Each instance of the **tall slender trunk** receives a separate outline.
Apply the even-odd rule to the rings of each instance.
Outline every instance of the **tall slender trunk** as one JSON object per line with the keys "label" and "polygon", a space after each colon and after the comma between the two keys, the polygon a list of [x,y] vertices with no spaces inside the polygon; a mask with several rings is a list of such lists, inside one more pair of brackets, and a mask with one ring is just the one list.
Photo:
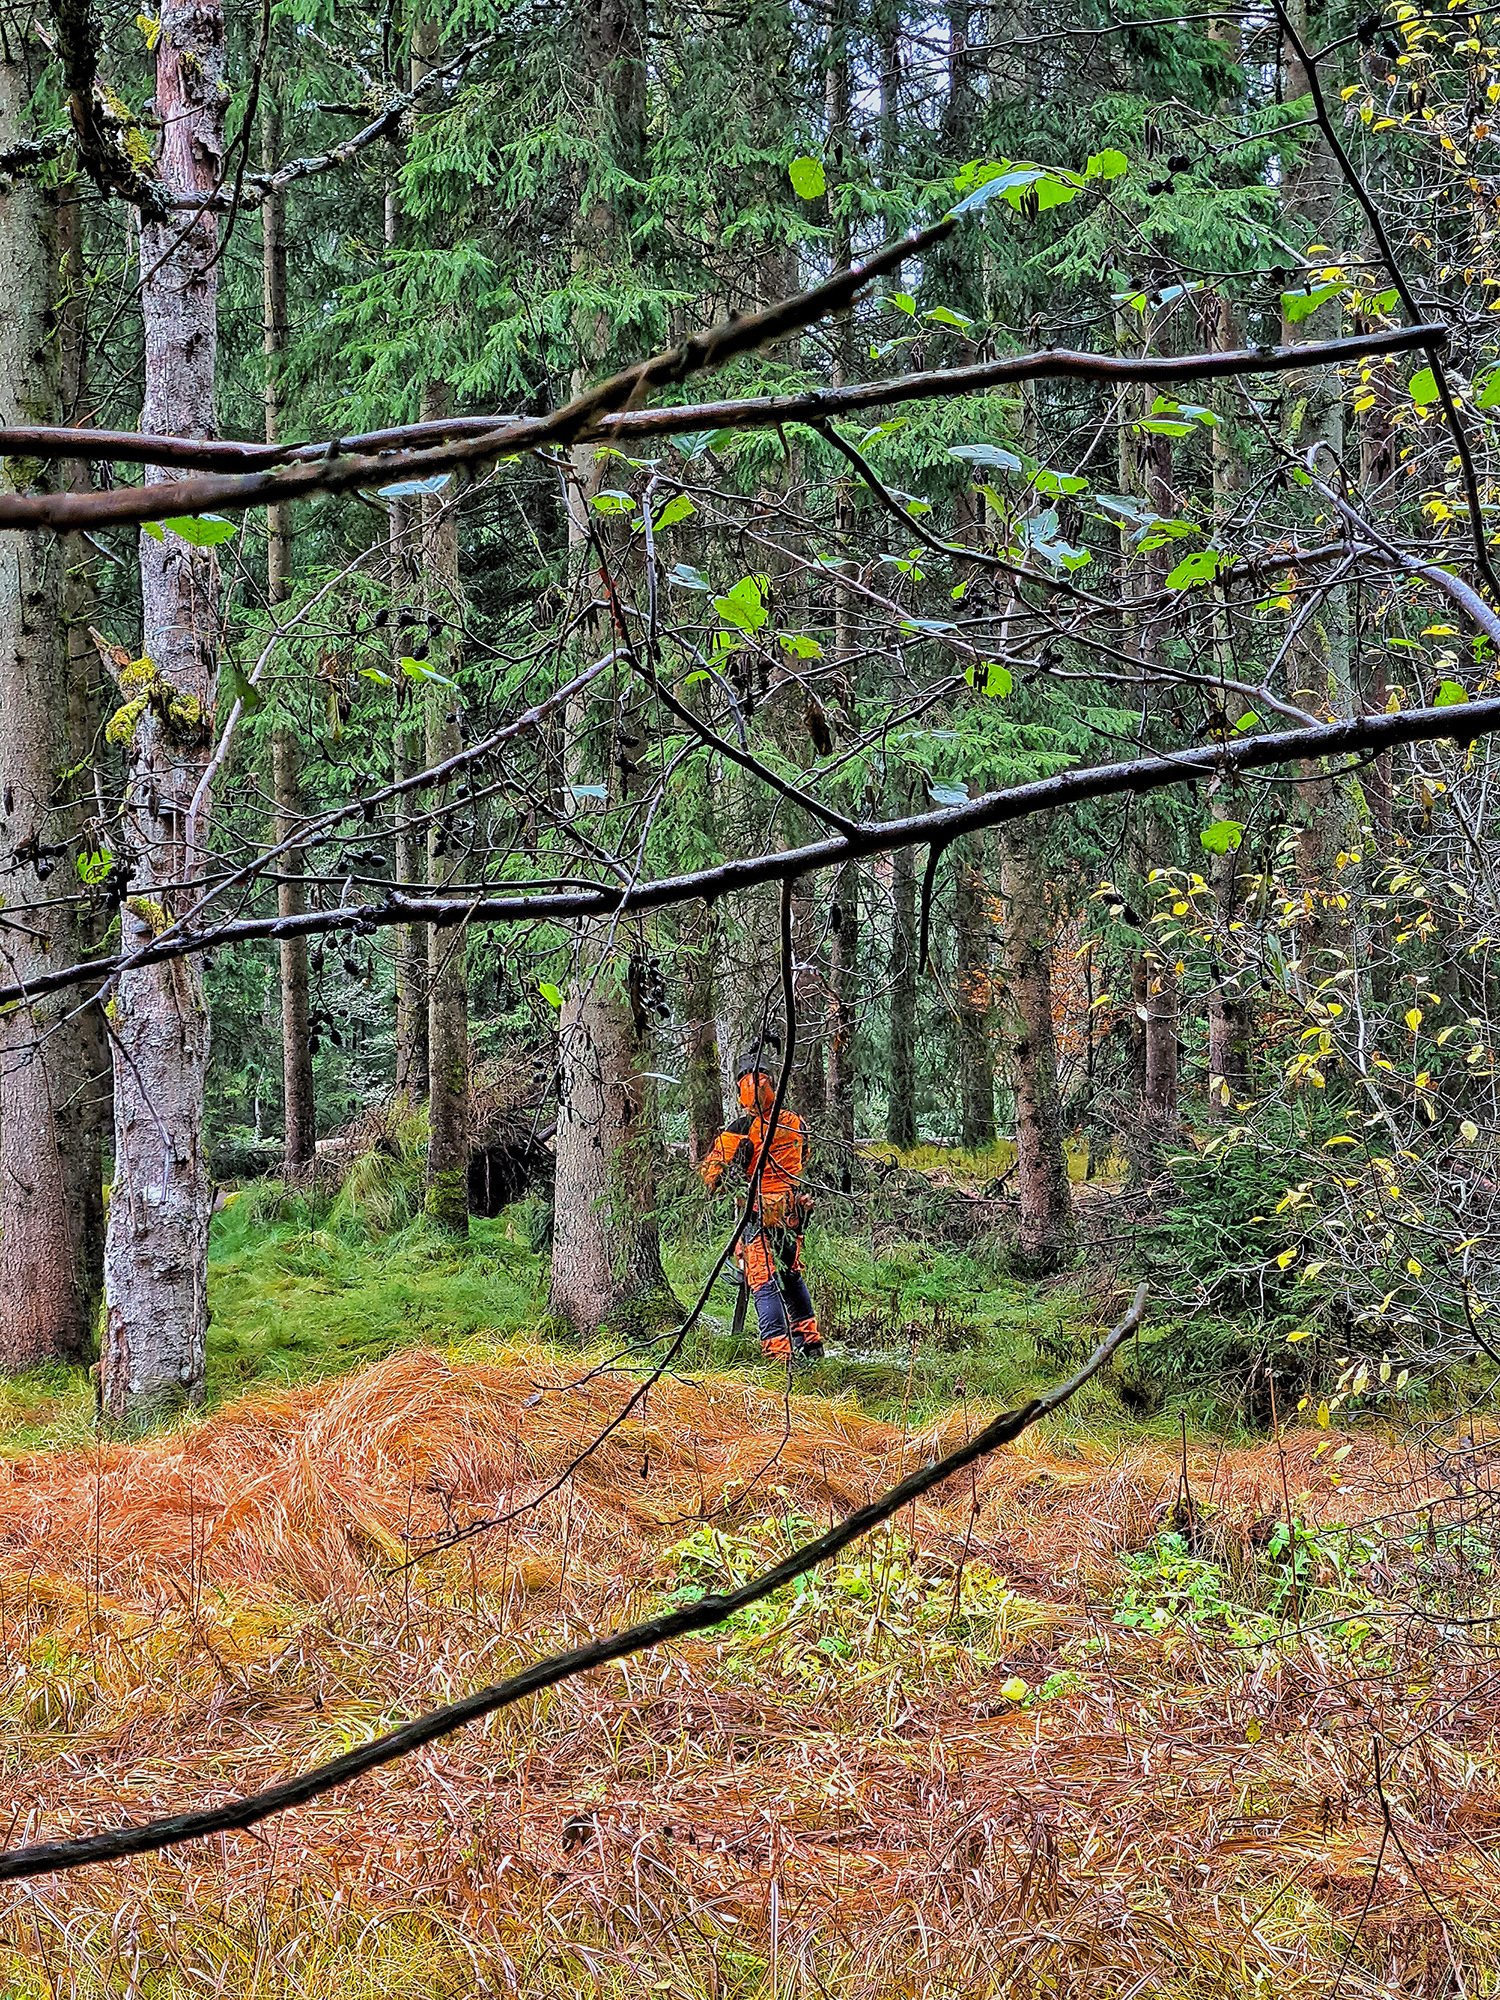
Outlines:
{"label": "tall slender trunk", "polygon": [[889,1004],[886,1137],[889,1143],[904,1149],[917,1144],[915,1070],[917,991],[917,901],[916,852],[911,847],[897,849],[892,859],[892,935],[888,970]]}
{"label": "tall slender trunk", "polygon": [[[465,925],[429,926],[428,1005],[429,1116],[426,1209],[436,1222],[455,1235],[467,1234],[470,1075]],[[455,686],[462,650],[462,606],[458,565],[458,525],[455,504],[443,494],[433,494],[424,501],[423,550],[424,595],[428,612],[429,660],[442,678],[427,687],[426,750],[428,766],[439,764],[462,748],[459,700]],[[429,886],[453,896],[465,880],[468,841],[456,802],[445,802],[441,792],[452,793],[451,785],[443,787],[435,803],[448,806],[435,817],[427,835]],[[423,418],[432,421],[448,414],[447,384],[433,383],[423,393]]]}
{"label": "tall slender trunk", "polygon": [[991,1025],[993,990],[993,947],[989,886],[984,864],[984,835],[978,832],[956,843],[958,868],[954,926],[955,938],[954,990],[959,1040],[961,1139],[965,1148],[986,1148],[996,1139],[994,1108],[994,1053]]}
{"label": "tall slender trunk", "polygon": [[860,903],[860,865],[850,862],[841,868],[836,879],[830,920],[831,934],[829,977],[830,999],[825,1087],[827,1116],[834,1136],[841,1148],[840,1181],[846,1188],[850,1178],[855,1137],[858,1070]]}
{"label": "tall slender trunk", "polygon": [[[554,1242],[550,1309],[585,1336],[601,1325],[676,1310],[661,1261],[656,1209],[660,1138],[645,1019],[630,997],[640,983],[630,976],[629,961],[643,961],[650,946],[644,922],[580,922],[568,985],[559,1019]],[[576,56],[596,128],[591,156],[635,176],[644,161],[645,23],[642,0],[587,0]],[[567,723],[569,780],[605,780],[610,808],[629,798],[644,745],[646,721],[632,692],[621,684],[599,699],[581,698],[570,705]],[[590,186],[580,168],[575,270],[604,279],[627,254],[627,217],[614,192]],[[593,446],[575,449],[569,493],[570,540],[577,560],[589,563],[590,500],[599,487],[601,467]],[[608,362],[614,334],[604,311],[585,314],[579,328],[578,387]]]}
{"label": "tall slender trunk", "polygon": [[[0,1022],[0,1368],[17,1369],[48,1359],[78,1359],[88,1348],[93,1314],[68,1205],[78,1104],[87,1087],[79,1035],[67,1017],[74,1002],[64,999],[6,1011]],[[63,616],[65,545],[45,531],[7,532],[0,537],[0,842],[8,862],[5,907],[27,913],[0,931],[0,967],[6,980],[23,981],[69,948],[72,926],[67,911],[45,908],[57,851],[71,873],[71,818],[63,777],[71,762]],[[24,175],[13,180],[0,203],[0,262],[5,270],[6,302],[0,321],[0,425],[56,423],[61,409],[56,329],[58,240],[55,197]],[[13,23],[0,44],[0,150],[10,150],[32,136],[24,112],[35,84],[25,26]],[[0,468],[0,490],[14,492],[46,477],[48,467],[10,458]]]}
{"label": "tall slender trunk", "polygon": [[[279,941],[285,1168],[289,1177],[303,1173],[315,1159],[316,1123],[313,1066],[310,1042],[309,955],[306,937],[292,937]],[[261,209],[263,249],[263,340],[266,363],[265,434],[268,443],[279,442],[285,401],[284,358],[288,340],[287,254],[284,192],[278,189],[266,196]],[[274,838],[278,848],[294,837],[302,817],[299,740],[293,727],[282,723],[273,735]],[[289,504],[267,509],[267,600],[272,612],[290,596],[291,516]],[[293,847],[278,857],[278,913],[285,918],[305,911],[304,866],[302,851]],[[280,163],[282,118],[278,82],[270,76],[262,80],[262,162],[269,173]]]}
{"label": "tall slender trunk", "polygon": [[1003,962],[1003,1022],[1016,1108],[1018,1219],[1017,1260],[1029,1272],[1057,1270],[1073,1250],[1074,1234],[1070,1184],[1064,1151],[1052,1007],[1051,936],[1042,848],[1045,826],[1033,815],[1005,828],[1001,840],[1001,892],[1004,903]]}
{"label": "tall slender trunk", "polygon": [[690,1163],[697,1166],[707,1155],[723,1128],[724,1116],[715,1004],[714,957],[715,914],[710,906],[694,906],[683,918],[681,945],[685,975],[685,1081],[688,1118],[688,1151]]}
{"label": "tall slender trunk", "polygon": [[[74,1260],[75,1290],[85,1302],[90,1335],[96,1332],[104,1279],[105,1206],[103,1181],[105,1137],[113,1122],[111,1051],[102,999],[78,997],[72,1023],[78,1037],[82,1086],[72,1105],[70,1143],[62,1149],[66,1201]],[[107,704],[104,667],[89,632],[96,622],[95,557],[81,531],[62,537],[64,580],[62,603],[66,661],[69,769],[76,774],[70,799],[71,824],[81,850],[96,854],[106,846],[102,782],[99,775],[98,740]],[[76,428],[93,423],[89,394],[89,290],[85,267],[83,182],[81,172],[62,184],[57,214],[63,295],[59,325],[63,424]],[[100,905],[80,902],[73,917],[73,957],[77,961],[97,947],[107,927],[107,911]],[[64,461],[60,475],[70,491],[93,491],[93,472],[87,459]]]}
{"label": "tall slender trunk", "polygon": [[[209,1050],[209,1022],[196,960],[181,958],[121,973],[112,1005],[115,1065],[115,1177],[108,1219],[102,1397],[110,1418],[137,1421],[203,1399],[207,1324],[206,1276],[209,1194],[203,1139],[203,1097]],[[124,820],[134,887],[122,910],[122,945],[128,951],[147,941],[194,898],[206,863],[208,800],[196,797],[212,752],[220,572],[215,554],[167,531],[140,537],[143,657],[119,676],[127,704],[110,722],[110,733],[125,746],[128,770]],[[213,437],[219,235],[213,213],[188,206],[162,224],[142,222],[140,250],[146,352],[142,431],[197,438]],[[216,0],[167,0],[156,43],[156,107],[163,129],[157,172],[189,202],[220,184],[227,91],[223,90],[224,16]]]}
{"label": "tall slender trunk", "polygon": [[[391,669],[395,696],[393,732],[393,779],[399,784],[415,778],[423,767],[424,742],[417,685],[406,676],[399,662],[426,643],[415,636],[417,586],[411,551],[412,525],[405,499],[392,501],[389,536],[389,588],[392,601]],[[429,1083],[428,928],[424,923],[398,924],[394,936],[396,1007],[396,1090],[412,1105],[426,1097]],[[398,798],[394,844],[396,882],[408,888],[426,887],[427,861],[415,794],[407,791]]]}

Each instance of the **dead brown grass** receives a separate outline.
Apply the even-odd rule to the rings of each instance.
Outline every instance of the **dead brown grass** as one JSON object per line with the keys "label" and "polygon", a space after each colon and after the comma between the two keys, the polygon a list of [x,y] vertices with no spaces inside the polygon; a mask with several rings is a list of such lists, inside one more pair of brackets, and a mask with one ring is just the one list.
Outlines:
{"label": "dead brown grass", "polygon": [[[986,1641],[902,1613],[888,1586],[899,1540],[868,1550],[869,1615],[809,1600],[781,1622],[644,1658],[568,1686],[253,1835],[7,1891],[0,1963],[18,1993],[614,1993],[811,1995],[1328,1993],[1368,1893],[1371,1902],[1342,1980],[1345,1994],[1494,1992],[1496,1706],[1485,1657],[1463,1638],[1408,1624],[1363,1654],[1315,1628],[1277,1651],[1186,1628],[1150,1636],[1112,1621],[1124,1554],[1149,1542],[1172,1502],[1180,1469],[1166,1448],[1088,1439],[1065,1425],[1000,1456],[912,1520],[911,1602],[960,1597],[955,1570],[1010,1579]],[[963,1433],[962,1413],[916,1435],[811,1398],[785,1404],[745,1381],[668,1382],[556,1491],[504,1527],[403,1572],[404,1551],[540,1494],[622,1407],[629,1385],[605,1374],[576,1389],[555,1365],[520,1350],[483,1366],[410,1351],[333,1385],[255,1396],[173,1437],[0,1464],[0,1614],[13,1671],[3,1706],[10,1839],[104,1825],[259,1786],[589,1630],[637,1615],[677,1577],[668,1553],[701,1521],[844,1511]],[[1219,1547],[1251,1565],[1286,1485],[1306,1519],[1353,1522],[1431,1497],[1406,1452],[1361,1432],[1332,1484],[1314,1432],[1284,1447],[1192,1455],[1192,1485]],[[1370,1893],[1384,1823],[1368,1756],[1374,1732],[1391,1745],[1385,1787],[1396,1835]],[[1069,1672],[1056,1698],[1023,1707],[1000,1691],[1016,1675],[1033,1687]]]}

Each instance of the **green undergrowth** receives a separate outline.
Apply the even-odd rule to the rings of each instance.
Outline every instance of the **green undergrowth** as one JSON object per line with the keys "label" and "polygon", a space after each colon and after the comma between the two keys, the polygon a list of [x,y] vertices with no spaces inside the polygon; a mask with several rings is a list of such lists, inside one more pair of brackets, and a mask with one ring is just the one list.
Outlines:
{"label": "green undergrowth", "polygon": [[[419,1214],[382,1233],[345,1203],[311,1202],[263,1182],[247,1188],[216,1216],[211,1233],[207,1386],[210,1409],[261,1383],[294,1383],[334,1376],[406,1347],[427,1345],[475,1360],[529,1345],[574,1357],[578,1351],[547,1316],[547,1264],[525,1203],[492,1220],[474,1219],[467,1241],[457,1241]],[[1040,1285],[1003,1275],[984,1256],[922,1242],[857,1239],[812,1227],[807,1238],[808,1273],[829,1353],[823,1364],[794,1371],[791,1393],[850,1398],[871,1415],[921,1425],[958,1405],[1013,1406],[1071,1370],[1098,1338],[1099,1326],[1070,1282]],[[51,1366],[0,1382],[0,1450],[17,1451],[86,1442],[94,1434],[95,1390],[87,1369]],[[714,1285],[704,1314],[670,1361],[675,1373],[749,1373],[770,1388],[786,1384],[785,1369],[761,1363],[753,1306],[738,1339],[731,1332],[736,1290],[732,1272]],[[1093,1383],[1043,1428],[1059,1446],[1115,1433],[1175,1435],[1184,1398],[1146,1412],[1121,1400],[1125,1377],[1114,1371]],[[669,1279],[684,1308],[697,1297],[719,1252],[721,1217],[706,1212],[667,1256]],[[664,1335],[641,1342],[642,1359],[663,1354]],[[1212,1414],[1193,1407],[1191,1429],[1197,1434]]]}

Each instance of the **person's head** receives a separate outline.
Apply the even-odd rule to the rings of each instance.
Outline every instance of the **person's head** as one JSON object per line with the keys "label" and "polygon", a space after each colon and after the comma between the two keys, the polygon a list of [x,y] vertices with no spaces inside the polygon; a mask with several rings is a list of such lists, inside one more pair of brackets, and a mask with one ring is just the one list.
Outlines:
{"label": "person's head", "polygon": [[769,1114],[775,1099],[775,1081],[760,1067],[750,1067],[740,1073],[737,1086],[740,1105],[745,1111]]}

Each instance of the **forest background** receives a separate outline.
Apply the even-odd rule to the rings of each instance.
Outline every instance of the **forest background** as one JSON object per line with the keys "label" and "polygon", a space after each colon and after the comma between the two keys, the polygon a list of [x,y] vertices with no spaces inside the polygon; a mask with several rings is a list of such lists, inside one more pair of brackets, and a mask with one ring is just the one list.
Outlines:
{"label": "forest background", "polygon": [[[73,1734],[162,1683],[130,1622],[188,1562],[184,1654],[248,1697],[273,1626],[204,1638],[204,1550],[249,1589],[232,1527],[245,1463],[361,1396],[400,1403],[405,1473],[390,1440],[277,1501],[286,1549],[254,1588],[354,1607],[380,1720],[433,1693],[422,1625],[370,1563],[432,1557],[427,1611],[462,1587],[526,1651],[610,1622],[625,1584],[605,1559],[626,1458],[673,1490],[638,1533],[682,1590],[723,1578],[905,1470],[911,1424],[935,1453],[969,1431],[969,1408],[1073,1361],[1146,1275],[1152,1327],[1112,1361],[1105,1403],[1145,1425],[1131,1479],[1088,1497],[1116,1630],[1237,1636],[1361,1715],[1400,1685],[1441,1700],[1481,1823],[1491,1579],[1486,1412],[1494,1303],[1496,845],[1488,822],[1500,620],[1491,430],[1500,407],[1491,125],[1500,53],[1472,7],[1239,11],[779,0],[722,10],[599,0],[547,10],[172,6],[152,11],[0,8],[1,550],[0,1358],[15,1378],[17,1563],[29,1578],[70,1519],[93,1568],[21,1623],[21,1731]],[[716,1282],[732,1232],[691,1173],[724,1122],[739,1051],[762,1044],[815,1133],[813,1270],[835,1356],[817,1385],[681,1377],[738,1363]],[[1057,1639],[1055,1549],[1015,1597],[1016,1548],[975,1543],[979,1484],[958,1543],[942,1502],[883,1546],[909,1595],[887,1695],[942,1681],[957,1633],[1014,1716],[1034,1710],[1016,1632],[1051,1633],[1047,1700],[1114,1701],[1097,1631]],[[1379,1749],[1351,1741],[1336,1796],[1376,1828],[1310,1915],[1278,1892],[1264,1974],[1460,1981],[1483,1962],[1457,1881],[1366,1931],[1393,1823]],[[1031,1830],[983,1834],[983,1920],[939,1966],[957,1984],[992,1976],[998,1906],[1023,1929],[1089,1843]],[[501,1415],[460,1476],[421,1361],[399,1350],[470,1335]],[[515,1507],[559,1547],[549,1609],[506,1557],[480,1581],[479,1530]],[[183,1423],[258,1376],[317,1376],[395,1352],[352,1384]],[[634,1956],[596,1904],[559,1919],[568,1950]],[[781,1923],[768,1899],[737,1977],[780,1985]],[[797,1613],[844,1660],[853,1615],[839,1583]],[[875,1992],[905,1977],[877,1923],[845,1942]],[[542,1448],[521,1412],[576,1381],[574,1429]],[[1265,1719],[1239,1680],[1215,1685],[1236,1743],[1258,1745]],[[55,1818],[57,1767],[26,1751],[27,1810]],[[1163,1413],[1182,1430],[1175,1500],[1156,1505]],[[1416,1848],[1441,1816],[1429,1770],[1402,1807]],[[1087,1971],[1078,1940],[1033,1967],[1044,1991]],[[828,1975],[827,1936],[805,1929],[795,1977]],[[1219,1453],[1200,1513],[1188,1424]],[[591,1565],[566,1586],[574,1493]],[[1399,1645],[1371,1611],[1395,1591],[1410,1617]],[[16,1943],[18,1977],[54,1979],[41,1947]],[[125,1500],[156,1482],[171,1534]]]}

